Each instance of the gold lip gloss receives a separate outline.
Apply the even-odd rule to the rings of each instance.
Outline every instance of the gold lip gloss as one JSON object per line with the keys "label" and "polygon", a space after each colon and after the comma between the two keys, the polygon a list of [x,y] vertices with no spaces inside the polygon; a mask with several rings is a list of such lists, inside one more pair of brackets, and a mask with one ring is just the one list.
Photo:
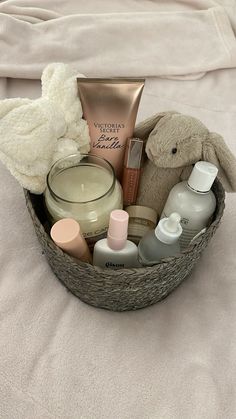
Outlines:
{"label": "gold lip gloss", "polygon": [[123,191],[123,196],[124,206],[131,205],[135,204],[136,202],[141,172],[141,168],[143,159],[143,155],[144,143],[142,139],[136,138],[128,138],[126,144],[124,164],[122,183]]}

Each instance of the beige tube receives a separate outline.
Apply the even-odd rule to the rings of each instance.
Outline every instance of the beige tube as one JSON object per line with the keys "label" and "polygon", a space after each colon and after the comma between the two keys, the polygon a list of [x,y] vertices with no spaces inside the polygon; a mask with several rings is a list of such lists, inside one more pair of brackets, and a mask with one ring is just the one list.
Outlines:
{"label": "beige tube", "polygon": [[106,159],[113,165],[117,178],[121,178],[125,149],[126,141],[128,137],[132,137],[136,119],[139,104],[145,80],[143,79],[126,79],[122,78],[112,79],[104,79],[78,78],[78,90],[83,110],[83,114],[88,123],[91,140],[91,153]]}

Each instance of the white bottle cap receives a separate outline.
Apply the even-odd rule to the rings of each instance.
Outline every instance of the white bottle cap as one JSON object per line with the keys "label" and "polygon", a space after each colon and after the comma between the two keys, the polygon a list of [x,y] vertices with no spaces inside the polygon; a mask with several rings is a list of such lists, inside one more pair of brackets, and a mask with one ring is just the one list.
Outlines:
{"label": "white bottle cap", "polygon": [[214,165],[211,163],[203,161],[198,161],[195,165],[188,180],[188,185],[193,189],[198,192],[207,192],[210,190],[213,183],[216,177],[218,172],[218,168]]}
{"label": "white bottle cap", "polygon": [[155,229],[155,234],[157,238],[157,239],[166,244],[171,244],[177,241],[180,236],[181,236],[182,232],[182,228],[180,224],[181,216],[177,213],[172,213],[168,218],[164,218],[160,220],[156,228]]}

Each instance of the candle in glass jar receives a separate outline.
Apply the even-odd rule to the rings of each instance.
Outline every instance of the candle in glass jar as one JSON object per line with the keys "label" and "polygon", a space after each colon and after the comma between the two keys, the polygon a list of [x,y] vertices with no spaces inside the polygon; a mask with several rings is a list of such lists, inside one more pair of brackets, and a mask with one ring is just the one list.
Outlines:
{"label": "candle in glass jar", "polygon": [[[72,218],[78,221],[81,227],[81,231],[91,247],[98,240],[105,236],[108,227],[110,212],[114,209],[118,209],[122,208],[122,194],[120,185],[114,176],[114,173],[109,163],[104,160],[100,166],[101,158],[85,156],[81,162],[73,166],[73,158],[70,166],[60,170],[60,161],[53,166],[48,178],[48,187],[45,192],[45,203],[51,219],[53,223],[62,218]],[[58,165],[58,170],[54,167]]]}

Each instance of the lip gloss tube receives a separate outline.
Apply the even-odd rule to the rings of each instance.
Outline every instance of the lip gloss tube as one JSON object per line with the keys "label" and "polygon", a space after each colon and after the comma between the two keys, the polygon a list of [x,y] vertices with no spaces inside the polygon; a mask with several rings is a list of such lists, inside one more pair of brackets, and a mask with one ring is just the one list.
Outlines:
{"label": "lip gloss tube", "polygon": [[141,172],[141,168],[143,159],[143,155],[144,143],[142,139],[136,138],[128,138],[126,144],[126,145],[123,174],[122,182],[123,192],[123,196],[124,206],[131,205],[135,204],[136,202],[139,184]]}

